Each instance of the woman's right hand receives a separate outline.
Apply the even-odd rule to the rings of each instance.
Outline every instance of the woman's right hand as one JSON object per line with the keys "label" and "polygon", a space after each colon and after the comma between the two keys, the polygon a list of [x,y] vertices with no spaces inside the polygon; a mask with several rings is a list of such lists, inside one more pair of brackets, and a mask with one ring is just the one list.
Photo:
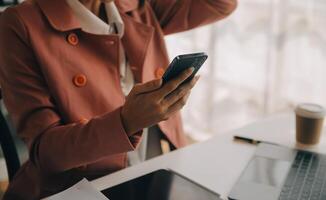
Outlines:
{"label": "woman's right hand", "polygon": [[181,109],[185,105],[188,98],[191,90],[200,77],[196,76],[190,81],[186,83],[182,84],[193,72],[194,68],[190,68],[182,73],[176,78],[168,82],[162,86],[162,79],[156,79],[152,81],[147,82],[143,84],[136,84],[126,98],[126,102],[122,108],[121,113],[122,122],[124,126],[126,133],[130,136],[143,129],[144,128],[149,127],[161,121],[166,120],[173,114]]}

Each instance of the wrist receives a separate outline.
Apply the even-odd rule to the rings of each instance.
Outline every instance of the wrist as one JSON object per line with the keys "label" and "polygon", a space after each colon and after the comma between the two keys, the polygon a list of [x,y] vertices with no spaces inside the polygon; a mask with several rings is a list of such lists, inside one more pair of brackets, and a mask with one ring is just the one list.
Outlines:
{"label": "wrist", "polygon": [[126,113],[125,112],[123,108],[123,106],[120,113],[120,115],[121,121],[124,129],[126,133],[128,136],[132,136],[133,135],[132,122],[134,120],[131,120],[127,117],[130,116]]}

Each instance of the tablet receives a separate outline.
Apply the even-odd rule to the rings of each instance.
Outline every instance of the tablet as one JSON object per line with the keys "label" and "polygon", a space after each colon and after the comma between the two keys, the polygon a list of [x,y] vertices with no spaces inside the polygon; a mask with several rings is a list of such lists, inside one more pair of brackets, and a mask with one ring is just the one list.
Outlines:
{"label": "tablet", "polygon": [[218,194],[198,184],[193,181],[170,170],[161,169],[129,181],[123,183],[113,187],[100,191],[111,200],[221,200]]}

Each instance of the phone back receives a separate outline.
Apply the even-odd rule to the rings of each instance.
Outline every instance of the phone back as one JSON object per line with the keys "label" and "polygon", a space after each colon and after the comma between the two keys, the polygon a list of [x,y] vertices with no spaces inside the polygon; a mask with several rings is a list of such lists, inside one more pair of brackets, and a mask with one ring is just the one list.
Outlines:
{"label": "phone back", "polygon": [[172,79],[176,78],[177,76],[185,70],[189,68],[194,67],[195,69],[193,73],[185,82],[191,80],[195,75],[206,60],[208,58],[207,54],[203,53],[193,53],[195,54],[190,54],[180,55],[174,58],[170,65],[164,74],[162,78],[163,78],[163,83],[165,83]]}

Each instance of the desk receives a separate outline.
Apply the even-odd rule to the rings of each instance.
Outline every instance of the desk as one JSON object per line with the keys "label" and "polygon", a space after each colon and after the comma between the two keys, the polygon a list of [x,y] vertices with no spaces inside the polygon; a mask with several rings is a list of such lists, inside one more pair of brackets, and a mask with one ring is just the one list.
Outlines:
{"label": "desk", "polygon": [[[92,181],[92,184],[99,190],[114,186],[118,184],[162,168],[169,168],[187,177],[220,194],[224,198],[226,198],[232,187],[251,158],[255,151],[256,146],[248,143],[233,140],[233,136],[245,133],[259,134],[268,136],[272,136],[273,140],[287,146],[291,146],[295,145],[294,130],[294,117],[291,113],[273,116],[231,132],[215,136],[207,141],[189,146],[159,157],[147,161],[138,165],[124,169],[114,173]],[[326,145],[322,144],[315,148],[319,151],[326,152]],[[324,136],[326,131],[324,128]]]}

